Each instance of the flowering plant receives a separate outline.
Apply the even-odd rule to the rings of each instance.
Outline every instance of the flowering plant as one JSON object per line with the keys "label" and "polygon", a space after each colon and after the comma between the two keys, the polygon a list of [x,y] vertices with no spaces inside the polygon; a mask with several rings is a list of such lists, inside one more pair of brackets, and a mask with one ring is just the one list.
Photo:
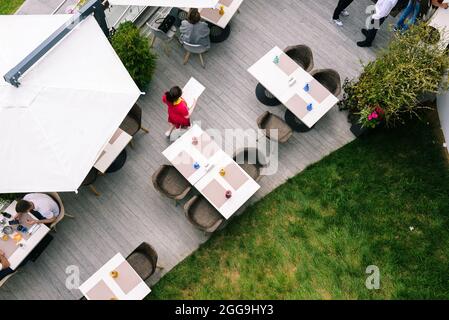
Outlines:
{"label": "flowering plant", "polygon": [[378,105],[373,108],[366,108],[361,111],[360,116],[361,116],[360,121],[361,123],[364,127],[373,128],[380,124],[384,119],[385,111]]}
{"label": "flowering plant", "polygon": [[433,96],[448,89],[449,83],[445,75],[449,67],[449,56],[444,47],[427,44],[423,39],[428,39],[432,31],[424,22],[410,27],[407,32],[395,33],[392,40],[386,49],[382,50],[376,60],[369,62],[363,66],[363,71],[357,79],[346,79],[343,86],[344,96],[339,105],[341,110],[348,110],[353,119],[357,118],[360,124],[364,127],[374,128],[383,121],[388,127],[404,122],[404,118],[419,115],[420,109],[427,108],[419,103],[427,96]]}

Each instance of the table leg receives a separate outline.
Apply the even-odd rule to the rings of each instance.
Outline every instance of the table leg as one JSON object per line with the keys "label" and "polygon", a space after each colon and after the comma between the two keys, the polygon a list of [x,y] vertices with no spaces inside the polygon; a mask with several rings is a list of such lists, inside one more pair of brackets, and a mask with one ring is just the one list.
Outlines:
{"label": "table leg", "polygon": [[106,173],[111,173],[115,172],[119,170],[123,167],[125,163],[127,158],[127,153],[125,148],[114,161],[111,165],[106,171]]}
{"label": "table leg", "polygon": [[231,31],[231,29],[230,24],[227,25],[225,29],[223,29],[213,24],[209,23],[210,31],[210,39],[212,43],[219,43],[224,41],[227,40],[230,35]]}
{"label": "table leg", "polygon": [[285,116],[285,120],[286,122],[292,129],[293,130],[297,132],[307,132],[309,131],[314,127],[310,128],[306,125],[299,119],[289,110],[286,110]]}
{"label": "table leg", "polygon": [[256,87],[256,96],[260,102],[267,106],[277,106],[281,104],[281,102],[276,98],[264,87],[259,83]]}

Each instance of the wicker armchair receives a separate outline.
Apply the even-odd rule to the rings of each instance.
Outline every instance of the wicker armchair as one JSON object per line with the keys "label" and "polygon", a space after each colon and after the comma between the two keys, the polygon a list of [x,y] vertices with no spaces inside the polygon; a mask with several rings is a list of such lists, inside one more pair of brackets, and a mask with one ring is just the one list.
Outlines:
{"label": "wicker armchair", "polygon": [[335,96],[341,95],[340,94],[342,90],[340,76],[338,72],[332,69],[319,69],[312,71],[311,74],[315,79],[325,87]]}
{"label": "wicker armchair", "polygon": [[177,201],[184,199],[190,191],[192,187],[190,184],[174,166],[168,165],[163,165],[153,174],[152,179],[153,184],[156,190],[168,197]]}
{"label": "wicker armchair", "polygon": [[17,273],[17,271],[16,271],[12,273],[7,275],[2,279],[0,281],[0,287],[2,287],[7,281],[7,280]]}
{"label": "wicker armchair", "polygon": [[148,134],[149,130],[143,127],[142,124],[142,108],[136,103],[125,118],[120,126],[121,129],[133,137],[141,130]]}
{"label": "wicker armchair", "polygon": [[263,114],[257,119],[257,123],[259,128],[264,130],[266,136],[270,139],[275,139],[270,136],[271,133],[270,130],[278,130],[278,134],[277,141],[280,143],[285,143],[289,140],[293,133],[293,131],[288,124],[279,117],[267,111]]}
{"label": "wicker armchair", "polygon": [[56,201],[59,207],[60,211],[60,212],[55,221],[50,225],[50,229],[53,229],[56,233],[56,225],[66,216],[69,218],[73,218],[75,217],[70,215],[66,213],[65,214],[65,209],[61,198],[60,197],[58,193],[54,192],[49,192],[51,193],[45,193],[48,195],[55,201]]}
{"label": "wicker armchair", "polygon": [[212,233],[216,231],[225,221],[223,217],[204,197],[196,195],[187,202],[184,207],[185,214],[190,223],[199,229],[207,233]]}
{"label": "wicker armchair", "polygon": [[265,158],[259,150],[255,148],[244,148],[244,149],[235,153],[233,158],[246,173],[257,182],[261,179],[261,170],[267,163]]}
{"label": "wicker armchair", "polygon": [[284,52],[297,63],[302,66],[302,67],[305,71],[309,72],[313,69],[314,65],[314,62],[312,50],[307,46],[305,45],[297,45],[295,46],[290,46],[285,49]]}
{"label": "wicker armchair", "polygon": [[157,265],[158,259],[158,255],[156,251],[152,246],[145,242],[141,243],[126,259],[127,261],[144,281],[148,279],[152,275],[153,275],[157,268],[162,268]]}
{"label": "wicker armchair", "polygon": [[88,186],[93,193],[97,196],[100,196],[100,194],[93,185],[93,184],[96,180],[99,174],[97,169],[96,168],[92,168],[82,183],[81,186]]}

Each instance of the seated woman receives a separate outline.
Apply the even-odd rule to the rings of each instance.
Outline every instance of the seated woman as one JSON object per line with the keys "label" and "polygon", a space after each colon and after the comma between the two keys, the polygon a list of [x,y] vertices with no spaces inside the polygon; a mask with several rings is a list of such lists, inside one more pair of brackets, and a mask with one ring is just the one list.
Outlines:
{"label": "seated woman", "polygon": [[[170,125],[169,130],[165,133],[166,137],[170,138],[171,132],[175,129],[190,127],[190,116],[193,109],[194,105],[189,109],[186,102],[182,98],[182,89],[176,85],[163,95],[162,100],[168,107],[168,121]],[[195,100],[194,104],[197,102]]]}
{"label": "seated woman", "polygon": [[7,258],[6,257],[4,252],[0,250],[0,280],[1,280],[8,275],[13,273],[14,271],[10,268],[10,264]]}
{"label": "seated woman", "polygon": [[180,40],[187,43],[196,45],[200,45],[210,49],[210,40],[209,36],[211,32],[207,23],[201,21],[201,17],[198,9],[190,9],[188,15],[187,20],[182,21],[180,28]]}

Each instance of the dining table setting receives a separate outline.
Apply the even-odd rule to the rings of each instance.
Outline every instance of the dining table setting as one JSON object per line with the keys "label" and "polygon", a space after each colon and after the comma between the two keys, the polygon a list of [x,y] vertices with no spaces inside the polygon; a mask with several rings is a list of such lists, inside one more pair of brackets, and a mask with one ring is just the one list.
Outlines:
{"label": "dining table setting", "polygon": [[79,289],[87,300],[142,300],[152,291],[149,287],[138,274],[124,257],[121,253],[117,253],[99,269],[84,282],[79,287]]}
{"label": "dining table setting", "polygon": [[296,118],[309,128],[311,128],[330,110],[338,103],[339,99],[335,96],[282,50],[279,47],[275,46],[248,69],[248,72],[252,75],[275,97],[289,110],[296,116]]}
{"label": "dining table setting", "polygon": [[239,209],[260,189],[260,185],[245,172],[214,140],[206,131],[202,130],[200,126],[194,124],[187,132],[169,146],[163,153],[163,154],[184,177],[211,203],[224,218],[229,219]]}
{"label": "dining table setting", "polygon": [[30,220],[38,220],[30,213],[25,214],[16,221],[17,212],[15,210],[16,201],[13,201],[1,210],[0,221],[0,250],[3,251],[10,264],[11,270],[16,270],[47,235],[51,229],[44,224],[32,224]]}

